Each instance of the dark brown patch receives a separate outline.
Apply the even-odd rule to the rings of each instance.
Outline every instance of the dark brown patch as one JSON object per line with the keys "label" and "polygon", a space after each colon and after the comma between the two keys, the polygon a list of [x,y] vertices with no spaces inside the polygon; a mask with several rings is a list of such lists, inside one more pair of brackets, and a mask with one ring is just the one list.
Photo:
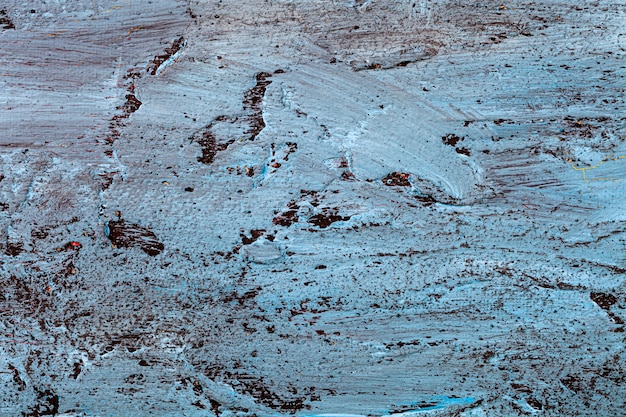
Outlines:
{"label": "dark brown patch", "polygon": [[210,131],[210,127],[209,125],[203,133],[202,131],[201,139],[194,140],[201,146],[202,156],[198,157],[198,162],[206,164],[210,164],[213,162],[217,152],[216,139],[214,134]]}
{"label": "dark brown patch", "polygon": [[5,249],[5,253],[10,256],[17,256],[24,251],[23,244],[22,242],[15,242],[7,241],[6,247]]}
{"label": "dark brown patch", "polygon": [[286,142],[287,150],[285,155],[283,158],[284,161],[288,161],[289,157],[289,155],[296,151],[298,146],[297,147],[297,143],[293,142]]}
{"label": "dark brown patch", "polygon": [[230,303],[236,301],[241,306],[248,304],[254,300],[258,295],[262,289],[262,287],[257,287],[247,291],[241,294],[235,291],[230,293],[225,294],[220,300],[225,303]]}
{"label": "dark brown patch", "polygon": [[265,72],[261,72],[256,75],[256,85],[249,90],[244,93],[244,99],[243,101],[244,109],[254,112],[259,110],[260,106],[267,87],[272,81],[267,79],[271,77],[271,74]]}
{"label": "dark brown patch", "polygon": [[114,118],[116,121],[115,117],[120,118],[127,118],[133,113],[138,110],[142,103],[142,102],[138,100],[134,94],[127,94],[125,97],[127,101],[116,109],[124,111],[122,116],[115,116]]}
{"label": "dark brown patch", "polygon": [[308,223],[312,224],[321,228],[327,228],[333,223],[340,221],[346,221],[350,219],[350,216],[342,216],[338,215],[336,209],[323,209],[321,213],[314,215],[308,219]]}
{"label": "dark brown patch", "polygon": [[389,412],[389,414],[394,414],[403,413],[431,408],[437,406],[438,402],[422,401],[416,404],[399,406],[394,406]]}
{"label": "dark brown patch", "polygon": [[249,140],[254,140],[266,126],[262,114],[262,101],[268,85],[272,83],[272,81],[268,80],[272,75],[266,72],[261,72],[256,75],[256,85],[244,93],[243,105],[245,110],[251,113],[248,119],[250,127],[245,133],[249,135]]}
{"label": "dark brown patch", "polygon": [[[125,96],[126,102],[122,105],[116,108],[121,111],[121,114],[117,114],[112,117],[109,124],[109,132],[105,140],[109,144],[113,144],[121,135],[119,129],[124,126],[124,121],[129,118],[131,114],[138,110],[142,103],[135,95],[135,80],[141,78],[141,73],[135,68],[129,68],[125,76],[123,77],[125,81],[124,86],[128,92]],[[112,154],[112,150],[108,150],[104,153],[110,157]],[[110,184],[103,182],[103,189],[107,189]]]}
{"label": "dark brown patch", "polygon": [[382,179],[383,183],[388,186],[400,186],[407,187],[412,185],[409,181],[410,174],[404,173],[392,172]]}
{"label": "dark brown patch", "polygon": [[199,409],[206,409],[206,406],[199,401],[201,400],[199,400],[191,404],[197,407]]}
{"label": "dark brown patch", "polygon": [[[256,74],[256,82],[255,86],[245,92],[242,103],[246,114],[233,116],[223,115],[217,117],[203,129],[201,133],[194,134],[190,139],[200,145],[202,149],[202,156],[198,158],[198,161],[206,164],[212,163],[218,151],[224,151],[239,138],[237,137],[220,137],[215,133],[216,127],[220,124],[230,124],[237,128],[245,129],[244,134],[244,139],[254,141],[264,128],[265,124],[262,112],[262,102],[267,86],[273,81],[269,80],[271,74],[264,72]],[[289,148],[285,161],[288,159],[288,155],[294,151],[298,146],[294,143],[286,143]],[[254,170],[249,170],[245,173],[249,176],[254,176]]]}
{"label": "dark brown patch", "polygon": [[26,413],[22,414],[25,417],[54,416],[58,414],[59,410],[59,397],[55,393],[50,390],[45,390],[47,391],[38,392],[37,404],[33,407]]}
{"label": "dark brown patch", "polygon": [[212,412],[218,417],[221,415],[220,410],[221,404],[217,401],[213,399],[209,399],[211,407]]}
{"label": "dark brown patch", "polygon": [[7,12],[6,9],[2,9],[1,11],[0,9],[0,25],[1,25],[3,29],[7,30],[8,29],[16,29],[15,25],[14,24],[9,17]]}
{"label": "dark brown patch", "polygon": [[13,374],[13,381],[16,386],[17,386],[18,390],[18,391],[22,391],[26,389],[26,384],[21,378],[19,370],[12,365],[10,364],[9,363],[8,368]]}
{"label": "dark brown patch", "polygon": [[583,386],[582,387],[582,382],[580,378],[576,376],[572,375],[567,375],[567,376],[561,379],[560,380],[561,383],[567,388],[576,393],[577,393],[582,390]]}
{"label": "dark brown patch", "polygon": [[590,295],[591,300],[595,302],[599,307],[605,310],[609,311],[611,306],[618,302],[615,296],[609,293],[591,292]]}
{"label": "dark brown patch", "polygon": [[464,140],[464,137],[460,137],[455,134],[448,134],[442,137],[442,142],[446,145],[448,145],[454,147],[458,144],[457,143]]}
{"label": "dark brown patch", "polygon": [[471,156],[471,153],[469,149],[462,147],[464,148],[455,148],[455,151],[460,154],[468,156]]}
{"label": "dark brown patch", "polygon": [[515,391],[523,393],[530,393],[533,391],[527,386],[522,384],[512,383],[511,382],[511,386]]}
{"label": "dark brown patch", "polygon": [[175,40],[172,45],[164,50],[165,54],[158,55],[152,60],[151,65],[147,68],[147,72],[151,75],[156,75],[157,72],[160,66],[180,50],[184,43],[185,39],[181,35],[181,37]]}
{"label": "dark brown patch", "polygon": [[598,128],[590,120],[586,119],[576,119],[570,116],[565,118],[565,122],[567,127],[564,131],[571,135],[583,138],[589,138],[593,137],[594,131]]}
{"label": "dark brown patch", "polygon": [[120,219],[120,220],[108,222],[106,232],[107,236],[116,247],[138,247],[150,256],[156,256],[164,249],[164,245],[158,239],[154,233],[148,229],[135,224],[130,224]]}
{"label": "dark brown patch", "polygon": [[543,408],[543,406],[541,402],[540,402],[536,399],[532,397],[530,397],[526,399],[527,404],[532,408],[536,410],[542,410]]}
{"label": "dark brown patch", "polygon": [[114,172],[110,172],[98,175],[101,177],[101,187],[103,191],[108,189],[111,185],[113,181],[114,176],[119,173],[116,171]]}
{"label": "dark brown patch", "polygon": [[251,230],[251,237],[247,237],[246,235],[242,234],[241,233],[242,242],[244,245],[248,245],[253,243],[265,234],[266,230],[262,229],[258,229],[254,230]]}
{"label": "dark brown patch", "polygon": [[287,209],[277,215],[273,219],[273,224],[283,226],[289,227],[290,226],[298,221],[298,211],[299,207],[295,201],[290,201],[287,205]]}
{"label": "dark brown patch", "polygon": [[14,311],[22,311],[26,314],[30,315],[35,313],[39,313],[50,306],[49,299],[45,293],[39,289],[35,290],[29,286],[29,283],[13,275],[6,278],[0,279],[0,288],[4,289],[0,297],[1,301],[14,309]]}
{"label": "dark brown patch", "polygon": [[[620,325],[624,324],[624,320],[611,311],[611,306],[617,303],[617,298],[613,294],[607,293],[599,293],[591,292],[590,297],[598,306],[607,312],[608,316],[612,319],[614,323]],[[619,329],[614,331],[620,331]]]}
{"label": "dark brown patch", "polygon": [[356,177],[355,176],[352,172],[348,171],[344,171],[341,175],[341,178],[346,181],[356,181]]}
{"label": "dark brown patch", "polygon": [[73,371],[71,376],[73,379],[77,379],[81,372],[82,368],[82,364],[79,362],[75,362],[73,366]]}
{"label": "dark brown patch", "polygon": [[[419,346],[421,341],[417,340],[412,340],[407,342],[401,341],[394,343],[385,343],[385,347],[388,351],[389,350],[393,348],[401,348],[405,346]],[[370,307],[375,308],[380,308],[380,305],[376,304],[374,304]]]}

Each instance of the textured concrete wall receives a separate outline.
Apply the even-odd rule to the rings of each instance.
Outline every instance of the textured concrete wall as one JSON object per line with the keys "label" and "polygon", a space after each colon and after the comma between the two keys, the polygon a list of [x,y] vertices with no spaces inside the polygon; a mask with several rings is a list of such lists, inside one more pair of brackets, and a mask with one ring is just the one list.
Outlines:
{"label": "textured concrete wall", "polygon": [[511,1],[391,0],[39,1],[7,1],[0,12],[0,405],[0,416],[249,416],[295,414],[479,416],[621,416],[626,408],[624,335],[626,195],[625,35],[626,7],[620,2]]}

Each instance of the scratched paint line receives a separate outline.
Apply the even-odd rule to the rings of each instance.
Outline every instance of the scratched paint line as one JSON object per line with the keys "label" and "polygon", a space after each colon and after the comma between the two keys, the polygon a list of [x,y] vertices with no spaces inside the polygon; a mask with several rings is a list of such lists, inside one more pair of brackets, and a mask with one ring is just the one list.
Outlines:
{"label": "scratched paint line", "polygon": [[[616,161],[622,159],[626,159],[626,156],[619,156],[617,157],[607,157],[597,164],[593,166],[587,167],[580,167],[576,165],[572,160],[568,161],[573,169],[577,171],[582,171],[583,175],[582,176],[585,183],[588,183],[587,171],[596,169],[603,165],[607,162],[612,161]],[[592,181],[611,180],[611,178],[597,178]]]}

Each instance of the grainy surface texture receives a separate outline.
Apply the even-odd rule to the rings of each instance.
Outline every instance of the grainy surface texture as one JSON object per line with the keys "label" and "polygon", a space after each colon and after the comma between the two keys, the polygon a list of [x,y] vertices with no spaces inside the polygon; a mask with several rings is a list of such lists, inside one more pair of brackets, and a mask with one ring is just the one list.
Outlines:
{"label": "grainy surface texture", "polygon": [[623,416],[626,409],[626,362],[624,321],[626,317],[626,142],[626,7],[623,2],[403,0],[28,1],[3,0],[0,15],[0,416],[255,416],[345,414],[364,416]]}

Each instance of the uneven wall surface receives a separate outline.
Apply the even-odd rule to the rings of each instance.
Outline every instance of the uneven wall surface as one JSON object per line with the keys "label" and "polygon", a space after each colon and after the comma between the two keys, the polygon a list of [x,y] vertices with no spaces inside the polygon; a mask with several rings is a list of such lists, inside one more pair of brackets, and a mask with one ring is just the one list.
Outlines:
{"label": "uneven wall surface", "polygon": [[426,414],[436,416],[622,416],[626,407],[626,362],[624,321],[626,317],[626,103],[626,7],[623,2],[404,0],[19,1],[4,0],[0,16],[0,416],[239,416],[347,414],[369,416]]}

